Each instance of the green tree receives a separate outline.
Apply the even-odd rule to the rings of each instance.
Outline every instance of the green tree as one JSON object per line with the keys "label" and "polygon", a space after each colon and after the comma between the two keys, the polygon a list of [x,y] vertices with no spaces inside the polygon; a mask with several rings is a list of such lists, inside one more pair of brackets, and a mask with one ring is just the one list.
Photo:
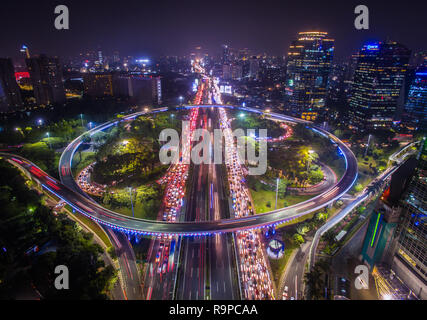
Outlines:
{"label": "green tree", "polygon": [[295,233],[293,236],[293,240],[296,244],[301,245],[303,242],[304,244],[304,239],[302,235],[298,233]]}
{"label": "green tree", "polygon": [[297,228],[297,232],[301,235],[305,235],[306,233],[310,231],[310,230],[309,226],[305,223],[303,224],[299,224]]}

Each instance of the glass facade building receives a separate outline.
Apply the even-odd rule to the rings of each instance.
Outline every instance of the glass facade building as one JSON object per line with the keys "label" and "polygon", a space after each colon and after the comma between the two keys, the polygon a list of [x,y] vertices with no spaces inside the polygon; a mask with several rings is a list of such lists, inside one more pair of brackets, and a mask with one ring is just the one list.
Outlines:
{"label": "glass facade building", "polygon": [[387,127],[391,126],[397,107],[398,101],[407,70],[410,56],[410,50],[396,42],[389,41],[365,44],[359,53],[353,79],[350,102],[351,119],[352,125],[360,129],[371,128]]}
{"label": "glass facade building", "polygon": [[427,130],[427,67],[421,67],[416,70],[415,78],[410,87],[408,95],[408,99],[405,108],[405,112],[411,122],[420,130]]}
{"label": "glass facade building", "polygon": [[427,283],[427,149],[427,141],[423,140],[422,150],[419,155],[420,159],[415,173],[412,178],[401,202],[402,209],[400,225],[400,231],[396,250],[396,254],[403,263],[425,284]]}
{"label": "glass facade building", "polygon": [[303,112],[313,111],[318,112],[323,110],[325,106],[328,81],[334,49],[334,39],[329,38],[327,32],[312,31],[314,32],[300,32],[297,39],[290,44],[287,60],[286,87],[287,106],[291,113],[298,116]]}

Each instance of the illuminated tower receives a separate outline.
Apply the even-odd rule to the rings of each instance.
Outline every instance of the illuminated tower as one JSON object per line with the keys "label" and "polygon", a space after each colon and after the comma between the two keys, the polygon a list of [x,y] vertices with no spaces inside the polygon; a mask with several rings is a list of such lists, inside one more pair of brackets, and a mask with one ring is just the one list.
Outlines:
{"label": "illuminated tower", "polygon": [[312,32],[300,32],[297,39],[290,44],[287,60],[287,79],[286,84],[287,102],[287,106],[293,114],[300,116],[302,112],[312,111],[317,112],[322,111],[325,105],[327,85],[334,51],[334,39],[329,38],[327,32],[314,31]]}
{"label": "illuminated tower", "polygon": [[401,203],[402,211],[400,225],[400,231],[395,256],[393,260],[392,268],[403,280],[420,298],[427,299],[427,140],[423,139],[421,152],[418,156],[419,160],[415,173],[412,177],[407,190],[402,198]]}
{"label": "illuminated tower", "polygon": [[230,49],[228,45],[223,45],[222,60],[222,64],[227,64],[231,62],[230,51]]}
{"label": "illuminated tower", "polygon": [[389,41],[387,42],[378,42],[365,44],[362,48],[359,54],[353,80],[350,101],[351,121],[354,126],[360,129],[371,128],[390,127],[392,123],[397,107],[398,100],[407,70],[410,54],[410,50],[396,42]]}
{"label": "illuminated tower", "polygon": [[421,67],[417,69],[415,74],[415,78],[410,87],[407,102],[405,106],[405,111],[410,120],[418,129],[423,130],[427,130],[427,67]]}

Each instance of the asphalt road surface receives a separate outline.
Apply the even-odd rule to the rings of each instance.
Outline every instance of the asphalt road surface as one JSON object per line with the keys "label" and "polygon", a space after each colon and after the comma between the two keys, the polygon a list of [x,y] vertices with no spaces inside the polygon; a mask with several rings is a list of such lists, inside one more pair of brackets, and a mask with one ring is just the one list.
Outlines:
{"label": "asphalt road surface", "polygon": [[[225,300],[237,299],[236,279],[232,241],[231,234],[218,234],[211,238],[201,237],[188,237],[183,240],[182,257],[178,275],[178,282],[177,299],[186,300],[220,299]],[[206,164],[192,165],[192,172],[191,190],[187,197],[188,201],[186,205],[185,221],[193,221],[218,220],[228,216],[228,201],[224,194],[224,183],[220,165]],[[217,121],[216,112],[207,109],[200,113],[200,126],[210,131],[219,126]]]}

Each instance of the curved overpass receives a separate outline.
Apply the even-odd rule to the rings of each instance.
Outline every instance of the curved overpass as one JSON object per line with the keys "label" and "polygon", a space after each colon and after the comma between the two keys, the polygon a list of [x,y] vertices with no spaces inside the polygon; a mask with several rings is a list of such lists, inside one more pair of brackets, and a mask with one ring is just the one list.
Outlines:
{"label": "curved overpass", "polygon": [[[337,144],[346,164],[346,170],[342,178],[329,190],[304,202],[288,207],[265,213],[247,217],[197,222],[166,222],[140,219],[122,215],[102,207],[82,191],[74,180],[71,170],[71,165],[73,156],[78,147],[83,143],[86,134],[92,135],[97,132],[115,125],[120,121],[125,121],[144,114],[146,112],[139,112],[124,117],[120,120],[113,120],[91,130],[74,140],[64,151],[61,157],[59,169],[62,183],[49,176],[32,163],[21,157],[9,154],[0,154],[14,164],[28,171],[34,179],[38,180],[45,189],[62,199],[79,212],[102,224],[117,230],[134,234],[159,235],[167,234],[172,235],[181,235],[185,236],[206,235],[249,229],[269,227],[285,222],[290,221],[319,209],[338,199],[352,187],[357,177],[357,161],[351,150],[337,138],[323,129],[314,126],[311,122],[275,113],[267,113],[270,117],[274,119],[306,124],[308,128]],[[209,107],[227,107],[236,108],[252,112],[263,113],[258,109],[234,107],[226,105],[209,105]],[[166,108],[152,110],[158,112],[166,111]],[[189,108],[197,106],[186,106]]]}

